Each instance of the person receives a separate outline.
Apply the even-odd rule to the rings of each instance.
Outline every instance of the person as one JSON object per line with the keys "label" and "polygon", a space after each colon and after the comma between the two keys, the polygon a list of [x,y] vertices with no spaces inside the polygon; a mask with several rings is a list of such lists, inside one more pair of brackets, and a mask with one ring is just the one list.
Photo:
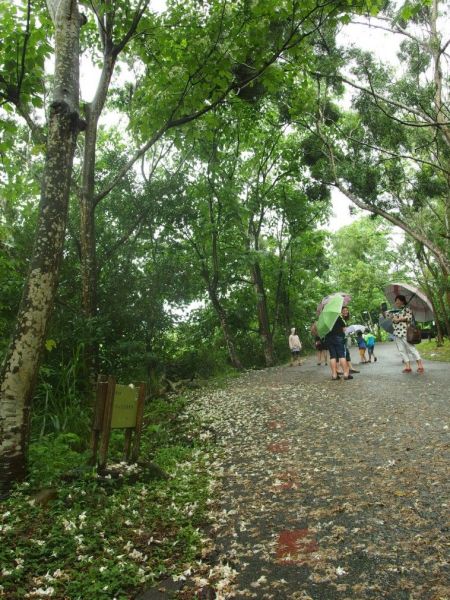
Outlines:
{"label": "person", "polygon": [[324,339],[320,338],[320,336],[316,335],[315,338],[315,347],[317,351],[317,366],[321,366],[322,362],[322,358],[326,366],[328,364],[327,357],[327,348]]}
{"label": "person", "polygon": [[301,342],[295,328],[292,328],[289,338],[289,347],[291,351],[291,361],[290,366],[300,365],[300,353],[302,346]]}
{"label": "person", "polygon": [[406,297],[400,294],[395,297],[394,303],[397,309],[394,313],[385,313],[392,320],[393,324],[395,341],[404,363],[403,373],[412,373],[411,360],[416,360],[417,366],[417,372],[420,374],[424,373],[424,369],[421,357],[415,346],[407,342],[407,330],[408,326],[413,320],[413,315],[412,311],[407,305]]}
{"label": "person", "polygon": [[330,332],[326,334],[325,341],[329,352],[330,360],[330,364],[332,375],[332,380],[336,381],[340,378],[337,372],[337,368],[338,362],[342,369],[345,380],[353,379],[353,377],[349,372],[349,366],[345,356],[345,348],[344,344],[345,340],[345,329],[346,323],[341,314],[338,317]]}
{"label": "person", "polygon": [[376,339],[373,333],[369,330],[368,331],[364,337],[366,343],[368,354],[369,362],[371,362],[373,357],[375,363],[377,361],[377,357],[375,356],[374,351],[375,343]]}
{"label": "person", "polygon": [[358,330],[360,331],[357,331],[357,342],[360,358],[360,364],[364,363],[362,364],[370,362],[367,360],[366,353],[367,346],[362,334],[362,330]]}
{"label": "person", "polygon": [[[354,369],[353,365],[352,365],[350,353],[348,345],[348,339],[346,335],[344,338],[345,357],[349,366],[349,374],[356,374],[361,371]],[[349,308],[345,306],[341,311],[341,315],[347,326],[350,319],[350,313]],[[338,369],[337,371],[340,376],[344,373]]]}

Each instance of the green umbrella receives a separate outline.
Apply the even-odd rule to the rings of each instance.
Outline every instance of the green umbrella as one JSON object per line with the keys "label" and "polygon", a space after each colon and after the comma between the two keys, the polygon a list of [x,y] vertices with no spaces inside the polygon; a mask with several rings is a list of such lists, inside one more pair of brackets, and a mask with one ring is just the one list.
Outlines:
{"label": "green umbrella", "polygon": [[344,301],[344,299],[340,294],[331,298],[324,307],[319,317],[317,324],[317,328],[319,336],[323,337],[330,332],[334,325],[337,319],[340,315]]}

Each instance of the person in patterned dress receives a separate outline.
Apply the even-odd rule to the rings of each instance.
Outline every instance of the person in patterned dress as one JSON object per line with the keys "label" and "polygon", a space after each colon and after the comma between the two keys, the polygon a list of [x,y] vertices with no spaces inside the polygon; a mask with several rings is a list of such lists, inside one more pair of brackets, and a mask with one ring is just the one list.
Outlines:
{"label": "person in patterned dress", "polygon": [[397,295],[394,302],[397,309],[396,313],[391,313],[394,331],[394,335],[397,346],[404,362],[403,373],[412,373],[411,360],[417,360],[417,373],[423,373],[424,369],[420,354],[414,345],[407,343],[407,327],[412,322],[413,316],[411,309],[407,306],[407,302],[404,295]]}

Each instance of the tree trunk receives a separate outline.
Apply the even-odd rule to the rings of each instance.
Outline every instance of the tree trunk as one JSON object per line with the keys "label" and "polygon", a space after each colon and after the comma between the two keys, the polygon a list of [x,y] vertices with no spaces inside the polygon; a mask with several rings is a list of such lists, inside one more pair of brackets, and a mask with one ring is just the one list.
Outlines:
{"label": "tree trunk", "polygon": [[255,262],[251,269],[253,282],[257,298],[257,309],[260,335],[263,344],[263,348],[266,366],[271,368],[275,363],[273,345],[273,340],[270,329],[267,305],[267,300],[262,275],[259,263]]}
{"label": "tree trunk", "polygon": [[97,272],[96,249],[95,217],[94,196],[95,156],[97,133],[97,119],[93,117],[89,104],[85,110],[87,125],[85,136],[85,141],[82,172],[82,183],[80,197],[80,232],[82,307],[83,315],[86,320],[88,337],[88,343],[85,348],[85,363],[92,382],[96,382],[96,374],[98,370],[98,346],[95,342],[95,333],[93,323],[97,310]]}
{"label": "tree trunk", "polygon": [[82,304],[84,318],[87,319],[89,342],[85,350],[85,362],[89,372],[92,383],[96,383],[99,364],[98,347],[93,321],[97,314],[97,295],[98,269],[96,255],[96,240],[95,217],[96,202],[95,197],[95,169],[98,122],[102,111],[104,107],[116,61],[117,53],[112,50],[112,40],[106,42],[106,46],[104,50],[102,72],[93,102],[85,105],[86,128],[82,170],[82,182],[80,196],[80,236],[81,258]]}
{"label": "tree trunk", "polygon": [[47,147],[34,249],[27,280],[24,289],[12,341],[7,352],[0,375],[0,438],[1,444],[0,477],[0,496],[5,496],[15,482],[25,478],[31,404],[47,328],[57,288],[59,268],[63,252],[73,158],[76,140],[80,125],[78,111],[79,80],[78,75],[80,18],[76,1],[62,0],[55,2],[48,1],[48,5],[55,27],[55,73],[53,99],[49,114]]}
{"label": "tree trunk", "polygon": [[[450,330],[449,313],[448,309],[450,305],[448,302],[449,294],[449,279],[446,271],[440,264],[443,281],[443,286],[441,287],[439,283],[439,275],[425,252],[420,256],[422,256],[426,266],[431,274],[432,274],[439,292],[435,295],[446,327],[447,336],[450,337]],[[439,291],[440,287],[443,291],[445,300],[447,301],[447,306]],[[439,313],[435,311],[436,317]]]}
{"label": "tree trunk", "polygon": [[224,337],[231,363],[234,368],[241,370],[244,369],[236,351],[231,333],[229,327],[226,313],[216,293],[210,287],[208,290],[209,297],[215,311],[218,316]]}

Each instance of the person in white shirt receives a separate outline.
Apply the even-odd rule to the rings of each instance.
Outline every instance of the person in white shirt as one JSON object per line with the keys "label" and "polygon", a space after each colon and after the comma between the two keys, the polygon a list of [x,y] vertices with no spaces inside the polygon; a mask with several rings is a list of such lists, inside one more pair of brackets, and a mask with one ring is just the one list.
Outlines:
{"label": "person in white shirt", "polygon": [[296,329],[292,327],[291,332],[289,339],[289,347],[291,351],[291,362],[290,366],[301,365],[300,358],[300,352],[302,348],[302,345],[298,335],[296,333]]}

